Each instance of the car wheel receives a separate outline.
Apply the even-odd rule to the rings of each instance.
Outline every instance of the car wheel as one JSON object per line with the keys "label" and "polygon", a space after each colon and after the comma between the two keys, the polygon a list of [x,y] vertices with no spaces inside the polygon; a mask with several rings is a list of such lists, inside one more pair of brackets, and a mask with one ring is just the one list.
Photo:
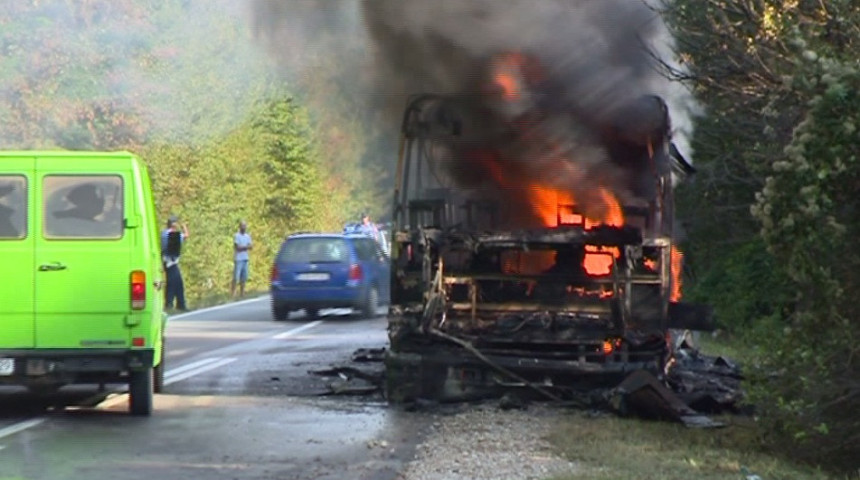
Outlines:
{"label": "car wheel", "polygon": [[152,413],[153,405],[153,369],[150,367],[142,370],[130,372],[129,379],[129,407],[131,415],[142,416],[148,416]]}
{"label": "car wheel", "polygon": [[307,314],[308,319],[313,320],[319,318],[319,310],[316,308],[305,308],[306,316]]}
{"label": "car wheel", "polygon": [[287,305],[272,302],[272,315],[274,320],[279,321],[283,321],[287,319],[289,315],[289,309]]}
{"label": "car wheel", "polygon": [[159,364],[153,369],[153,391],[156,393],[162,393],[164,388],[164,379],[165,367],[164,352],[166,348],[166,340],[162,339],[162,346]]}
{"label": "car wheel", "polygon": [[377,313],[379,306],[379,298],[378,291],[376,287],[370,287],[368,290],[361,309],[364,316],[370,318],[375,318],[379,315]]}

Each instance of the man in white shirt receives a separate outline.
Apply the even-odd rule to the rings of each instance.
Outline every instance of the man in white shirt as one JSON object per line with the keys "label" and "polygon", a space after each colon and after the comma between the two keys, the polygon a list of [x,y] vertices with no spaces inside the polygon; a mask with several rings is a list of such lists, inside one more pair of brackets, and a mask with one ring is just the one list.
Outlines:
{"label": "man in white shirt", "polygon": [[243,220],[239,222],[239,231],[234,234],[234,269],[231,287],[231,296],[235,296],[235,290],[238,283],[240,289],[240,296],[244,295],[248,275],[249,251],[252,247],[251,235],[247,231],[247,223]]}

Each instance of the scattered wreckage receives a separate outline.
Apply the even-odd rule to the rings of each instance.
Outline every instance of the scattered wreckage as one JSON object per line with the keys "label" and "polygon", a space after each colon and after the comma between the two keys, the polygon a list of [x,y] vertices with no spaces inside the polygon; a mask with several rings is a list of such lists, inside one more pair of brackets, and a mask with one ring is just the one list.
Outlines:
{"label": "scattered wreckage", "polygon": [[739,396],[739,370],[722,359],[707,359],[692,348],[673,348],[671,331],[713,329],[711,308],[680,302],[681,253],[674,240],[674,183],[694,171],[671,142],[667,107],[659,97],[647,96],[600,118],[578,118],[571,128],[585,129],[604,154],[596,161],[577,162],[567,158],[580,150],[559,148],[568,132],[535,108],[509,108],[521,95],[504,99],[498,110],[483,100],[423,94],[410,101],[403,119],[392,229],[392,295],[389,316],[389,348],[379,355],[385,367],[377,385],[391,403],[466,401],[514,395],[682,421],[690,425],[713,426],[693,406],[713,411],[733,408]]}
{"label": "scattered wreckage", "polygon": [[[743,378],[740,367],[724,357],[704,355],[688,343],[681,343],[673,352],[673,360],[662,379],[644,370],[638,370],[628,374],[618,385],[587,389],[567,389],[565,394],[547,396],[523,395],[521,390],[510,389],[498,398],[500,409],[525,409],[530,399],[554,402],[560,406],[595,411],[613,412],[621,416],[633,416],[657,420],[677,422],[696,428],[723,427],[723,423],[710,419],[709,414],[737,414],[743,412],[741,382]],[[321,395],[364,396],[384,396],[386,379],[384,360],[387,354],[387,348],[358,349],[352,356],[352,363],[308,372],[328,379],[328,391]],[[422,398],[415,398],[405,404],[409,408],[427,408],[440,405],[438,401]],[[553,390],[548,385],[546,391]]]}

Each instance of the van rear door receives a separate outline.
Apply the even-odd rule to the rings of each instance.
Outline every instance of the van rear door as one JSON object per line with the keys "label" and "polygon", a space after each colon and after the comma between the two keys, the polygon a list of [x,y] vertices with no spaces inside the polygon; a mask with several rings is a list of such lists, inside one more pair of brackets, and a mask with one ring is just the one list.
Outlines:
{"label": "van rear door", "polygon": [[[33,215],[29,213],[33,204],[33,159],[22,157],[2,157],[0,161],[0,259],[2,259],[2,279],[0,279],[0,324],[2,328],[0,335],[0,348],[33,348],[35,341],[34,310],[34,246]],[[0,375],[6,369],[10,368],[11,364],[0,365]]]}
{"label": "van rear door", "polygon": [[136,229],[126,229],[125,212],[131,212],[132,182],[129,160],[124,158],[95,157],[58,157],[37,158],[36,179],[37,190],[36,199],[41,205],[35,253],[36,346],[40,348],[128,348],[130,340],[130,331],[126,324],[130,309],[131,251],[138,242],[135,237]]}

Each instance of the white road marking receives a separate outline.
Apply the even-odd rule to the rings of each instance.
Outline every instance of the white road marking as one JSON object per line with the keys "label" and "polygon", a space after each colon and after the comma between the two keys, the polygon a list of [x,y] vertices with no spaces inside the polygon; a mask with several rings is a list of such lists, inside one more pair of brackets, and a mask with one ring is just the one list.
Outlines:
{"label": "white road marking", "polygon": [[216,358],[214,361],[193,369],[186,371],[172,374],[168,379],[166,372],[164,385],[169,385],[191,377],[220,367],[236,361],[236,358]]}
{"label": "white road marking", "polygon": [[[203,359],[166,371],[164,384],[167,385],[181,381],[191,377],[220,367],[236,361],[236,358],[224,358],[216,357]],[[45,422],[47,418],[34,418],[10,425],[0,429],[0,439],[37,426]],[[301,332],[315,327],[324,321],[318,320],[296,328],[274,335],[273,339],[285,339]],[[267,297],[258,298],[186,313],[172,318],[196,314],[220,309],[239,304],[257,301]],[[122,393],[106,400],[98,406],[105,408],[127,400],[127,393]],[[0,450],[4,450],[5,446],[0,445]]]}
{"label": "white road marking", "polygon": [[0,438],[6,437],[36,426],[42,423],[47,419],[43,418],[35,418],[33,419],[27,420],[16,423],[1,429],[0,430]]}
{"label": "white road marking", "polygon": [[290,337],[296,334],[301,332],[315,327],[324,322],[321,320],[317,320],[297,328],[284,332],[277,334],[272,337],[274,339],[285,339]]}
{"label": "white road marking", "polygon": [[206,313],[244,304],[260,301],[261,300],[270,298],[269,294],[255,298],[214,306],[192,311],[174,315],[168,315],[168,321],[169,321],[178,319],[203,313]]}
{"label": "white road marking", "polygon": [[[169,385],[217,368],[233,362],[237,358],[226,358],[214,357],[179,367],[169,372],[165,372],[165,377],[164,386]],[[116,395],[110,397],[98,405],[99,408],[108,408],[128,400],[128,391],[118,391]]]}
{"label": "white road marking", "polygon": [[219,360],[219,357],[209,358],[204,359],[177,367],[169,370],[165,372],[165,379],[179,374],[186,371],[191,370],[206,364]]}

